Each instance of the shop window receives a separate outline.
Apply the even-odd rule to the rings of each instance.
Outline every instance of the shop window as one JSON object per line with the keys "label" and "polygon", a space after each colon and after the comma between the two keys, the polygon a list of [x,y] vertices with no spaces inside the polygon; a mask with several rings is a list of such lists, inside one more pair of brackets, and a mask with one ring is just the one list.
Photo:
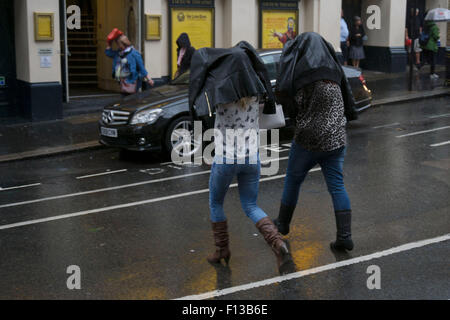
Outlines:
{"label": "shop window", "polygon": [[204,0],[190,1],[174,0],[169,2],[171,25],[171,29],[170,33],[171,37],[170,45],[171,65],[171,77],[173,78],[177,70],[177,61],[178,63],[177,51],[178,47],[176,41],[182,33],[186,33],[189,37],[191,45],[195,48],[198,49],[205,47],[214,47],[214,1]]}

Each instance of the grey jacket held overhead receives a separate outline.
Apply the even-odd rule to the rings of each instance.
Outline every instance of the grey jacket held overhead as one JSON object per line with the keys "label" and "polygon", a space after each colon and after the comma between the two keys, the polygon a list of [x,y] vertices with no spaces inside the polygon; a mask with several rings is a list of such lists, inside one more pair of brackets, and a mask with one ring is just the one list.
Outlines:
{"label": "grey jacket held overhead", "polygon": [[345,74],[339,62],[335,52],[331,44],[329,43],[318,34],[313,32],[308,32],[297,36],[294,40],[287,43],[283,50],[280,60],[280,68],[277,80],[277,84],[275,92],[278,102],[288,107],[294,106],[294,97],[299,89],[311,83],[321,80],[332,80],[340,85],[345,107],[345,115],[348,121],[357,120],[357,114],[355,108],[355,103],[351,89]]}
{"label": "grey jacket held overhead", "polygon": [[217,105],[221,104],[225,104],[237,101],[244,97],[257,96],[265,96],[265,102],[264,113],[269,114],[273,114],[276,112],[275,101],[267,71],[263,62],[256,51],[249,43],[242,41],[232,48],[226,49],[204,48],[197,50],[192,59],[191,66],[189,96],[189,105],[191,114],[194,119],[208,115],[212,115]]}

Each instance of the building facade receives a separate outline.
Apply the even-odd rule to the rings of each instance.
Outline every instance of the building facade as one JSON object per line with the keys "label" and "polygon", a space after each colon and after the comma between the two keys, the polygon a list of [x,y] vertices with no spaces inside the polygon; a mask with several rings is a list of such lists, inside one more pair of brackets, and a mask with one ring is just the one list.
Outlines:
{"label": "building facade", "polygon": [[[362,68],[387,72],[398,72],[406,70],[407,56],[404,45],[405,39],[405,22],[407,10],[416,0],[196,0],[1,0],[0,5],[0,29],[6,37],[7,48],[0,53],[0,118],[22,116],[34,121],[60,119],[63,113],[63,101],[69,101],[71,97],[94,95],[117,90],[117,84],[111,76],[112,61],[104,55],[107,34],[116,27],[124,31],[138,50],[142,53],[146,67],[153,79],[160,84],[167,82],[176,70],[176,40],[183,31],[188,34],[194,47],[230,47],[244,39],[259,49],[283,48],[283,36],[310,31],[318,32],[333,45],[336,51],[340,52],[340,20],[342,8],[349,24],[355,14],[361,16],[367,36],[365,44],[366,59],[361,64]],[[418,6],[424,10],[439,7],[448,8],[448,0],[417,0]],[[447,46],[447,23],[440,23],[442,49]]]}

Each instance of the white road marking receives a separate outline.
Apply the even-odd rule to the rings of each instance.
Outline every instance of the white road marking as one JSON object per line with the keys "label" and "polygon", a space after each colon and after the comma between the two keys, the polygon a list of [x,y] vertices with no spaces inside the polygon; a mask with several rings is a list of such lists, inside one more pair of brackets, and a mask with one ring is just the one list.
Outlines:
{"label": "white road marking", "polygon": [[331,270],[380,258],[429,245],[450,240],[450,233],[442,236],[434,238],[413,242],[370,254],[318,267],[297,272],[260,281],[219,290],[211,291],[206,293],[182,297],[174,300],[200,300],[209,299],[249,290],[260,287],[279,283],[290,280],[297,279],[307,276]]}
{"label": "white road marking", "polygon": [[168,167],[173,168],[178,170],[182,170],[183,168],[178,166],[172,165],[168,165]]}
{"label": "white road marking", "polygon": [[[192,162],[185,163],[181,162],[163,162],[165,163],[160,163],[161,166],[165,166],[170,164],[179,165],[188,164]],[[194,160],[205,159],[205,156],[200,156],[202,157],[198,157],[194,158]],[[260,146],[259,149],[265,148],[273,145],[262,145],[264,146]],[[291,147],[291,143],[287,144],[282,145],[284,146]],[[260,132],[264,130],[266,129],[261,129]]]}
{"label": "white road marking", "polygon": [[129,170],[125,169],[121,169],[123,170],[109,171],[101,173],[88,175],[78,177],[75,179],[84,179],[88,178],[101,176],[113,174],[126,172]]}
{"label": "white road marking", "polygon": [[109,97],[118,97],[121,95],[117,94],[95,94],[97,95],[93,95],[75,96],[70,96],[71,99],[81,99],[92,98]]}
{"label": "white road marking", "polygon": [[[79,196],[97,193],[117,190],[145,185],[150,184],[168,181],[186,178],[200,175],[209,174],[212,170],[208,170],[195,173],[187,174],[164,178],[148,180],[136,183],[129,184],[112,187],[104,188],[81,192],[43,198],[12,203],[4,204],[0,205],[0,208],[3,208],[19,206],[47,201],[56,200]],[[278,158],[261,161],[261,165],[275,161],[281,161],[286,160],[290,157],[284,157],[282,158]]]}
{"label": "white road marking", "polygon": [[31,187],[39,186],[42,184],[40,183],[34,183],[36,184],[21,185],[23,186],[8,187],[4,188],[0,187],[0,191],[4,191],[17,189],[21,189]]}
{"label": "white road marking", "polygon": [[157,175],[161,174],[165,172],[165,169],[159,168],[152,168],[148,169],[145,169],[139,170],[139,172],[150,175]]}
{"label": "white road marking", "polygon": [[450,140],[448,141],[447,141],[435,144],[430,145],[430,147],[437,147],[445,145],[450,144]]}
{"label": "white road marking", "polygon": [[148,180],[136,183],[129,184],[112,187],[104,188],[81,192],[49,197],[44,198],[25,201],[0,205],[0,208],[12,207],[17,206],[35,203],[53,200],[55,200],[73,197],[85,195],[122,189],[127,188],[140,186],[155,183],[185,178],[194,176],[199,175],[210,173],[210,169],[209,171],[204,171],[196,173],[182,175],[171,177],[158,179]]}
{"label": "white road marking", "polygon": [[282,158],[274,159],[269,159],[261,161],[261,164],[265,164],[270,163],[277,160],[280,161],[288,160],[290,158],[288,157],[280,157]]}
{"label": "white road marking", "polygon": [[439,115],[429,116],[430,119],[432,119],[444,117],[450,117],[450,113],[446,113],[448,114],[443,114]]}
{"label": "white road marking", "polygon": [[[0,225],[0,230],[3,230],[37,224],[53,221],[81,216],[90,214],[103,212],[149,204],[164,201],[181,198],[194,195],[205,193],[209,193],[209,187],[208,189],[204,189],[162,197],[161,197],[123,204],[88,210],[67,214],[38,219],[26,221],[10,224],[4,225]],[[260,179],[260,182],[270,181],[285,178],[286,174]],[[310,172],[315,172],[321,170],[320,168],[316,168],[311,170]],[[229,188],[234,188],[238,186],[237,182],[236,184],[231,184]]]}
{"label": "white road marking", "polygon": [[373,129],[385,128],[399,125],[401,124],[397,122],[395,123],[384,125],[373,127]]}
{"label": "white road marking", "polygon": [[411,133],[399,136],[397,136],[397,138],[401,138],[411,136],[413,136],[426,133],[448,129],[450,128],[450,126],[444,126],[446,127],[442,127],[428,130],[416,132]]}

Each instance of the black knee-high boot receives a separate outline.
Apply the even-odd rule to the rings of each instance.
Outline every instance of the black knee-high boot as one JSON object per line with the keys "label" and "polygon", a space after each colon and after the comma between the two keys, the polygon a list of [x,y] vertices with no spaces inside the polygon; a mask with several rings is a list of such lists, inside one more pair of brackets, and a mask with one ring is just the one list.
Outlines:
{"label": "black knee-high boot", "polygon": [[287,206],[283,204],[281,204],[278,218],[273,221],[276,226],[281,234],[286,235],[289,233],[289,227],[295,208],[295,206]]}
{"label": "black knee-high boot", "polygon": [[351,210],[347,210],[345,211],[339,211],[335,212],[336,223],[337,229],[337,236],[336,241],[330,244],[331,248],[335,250],[341,250],[339,251],[347,250],[351,251],[354,246],[351,236]]}

